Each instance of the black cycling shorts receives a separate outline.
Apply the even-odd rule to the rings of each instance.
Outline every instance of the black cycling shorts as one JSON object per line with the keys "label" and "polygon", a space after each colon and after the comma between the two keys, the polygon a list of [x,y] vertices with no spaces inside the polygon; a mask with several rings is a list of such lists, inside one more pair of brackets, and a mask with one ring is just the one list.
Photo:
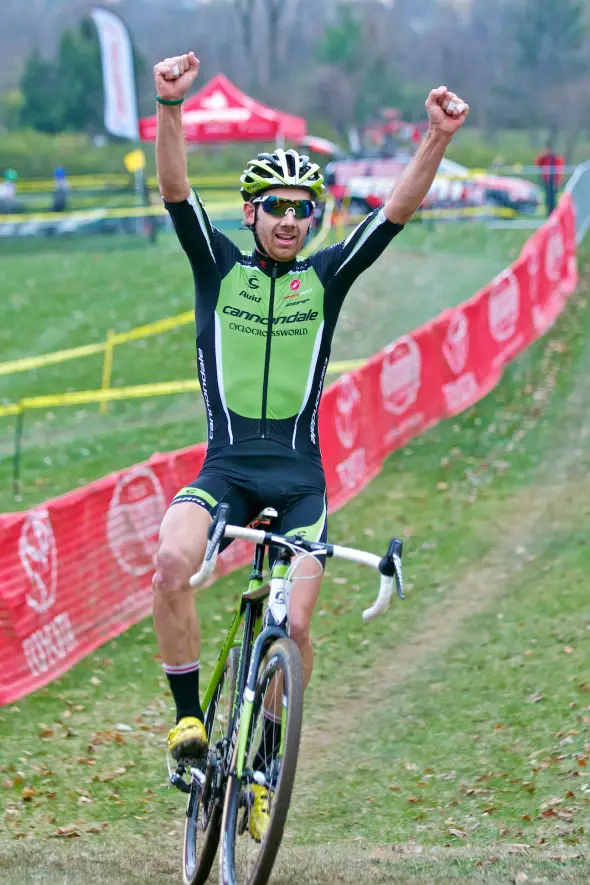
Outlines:
{"label": "black cycling shorts", "polygon": [[[229,504],[229,523],[246,527],[265,507],[271,507],[278,511],[278,518],[273,525],[273,531],[285,535],[299,534],[310,540],[327,542],[327,510],[325,476],[320,460],[272,441],[264,440],[251,440],[209,451],[199,475],[194,482],[180,490],[171,503],[194,503],[204,508],[214,517],[220,503]],[[270,550],[271,565],[276,557],[276,551]],[[227,538],[220,547],[224,549],[232,540]]]}

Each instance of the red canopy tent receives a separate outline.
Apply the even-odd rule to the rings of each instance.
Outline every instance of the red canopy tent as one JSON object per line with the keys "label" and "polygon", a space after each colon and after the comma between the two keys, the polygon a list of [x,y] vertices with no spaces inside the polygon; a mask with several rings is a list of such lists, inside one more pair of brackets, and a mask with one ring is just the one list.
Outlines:
{"label": "red canopy tent", "polygon": [[[195,95],[184,102],[182,114],[185,139],[190,142],[208,142],[242,140],[269,141],[287,138],[297,140],[306,136],[306,123],[305,119],[273,109],[249,97],[222,74],[218,74]],[[141,141],[155,141],[157,124],[155,115],[140,120],[139,127]]]}

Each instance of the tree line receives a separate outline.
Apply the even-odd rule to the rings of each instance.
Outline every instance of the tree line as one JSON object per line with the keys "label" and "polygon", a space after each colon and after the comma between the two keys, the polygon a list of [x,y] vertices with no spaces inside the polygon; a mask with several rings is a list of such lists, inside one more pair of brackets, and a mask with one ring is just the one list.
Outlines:
{"label": "tree line", "polygon": [[[175,0],[150,5],[149,23],[140,18],[137,0],[118,5],[133,32],[141,111],[148,114],[153,108],[152,65],[163,56],[194,48],[202,61],[201,83],[221,70],[247,92],[284,110],[302,115],[342,138],[378,119],[383,108],[398,108],[405,119],[416,121],[424,117],[423,100],[428,89],[443,82],[464,96],[472,106],[472,121],[488,134],[504,128],[540,129],[565,135],[571,147],[578,135],[588,128],[590,104],[590,40],[587,5],[583,0],[406,0],[216,0],[170,13]],[[41,57],[35,47],[26,61],[18,88],[4,94],[0,110],[6,127],[27,126],[46,132],[70,131],[102,132],[102,85],[99,47],[92,22],[83,19],[81,24],[63,31],[53,56]]]}

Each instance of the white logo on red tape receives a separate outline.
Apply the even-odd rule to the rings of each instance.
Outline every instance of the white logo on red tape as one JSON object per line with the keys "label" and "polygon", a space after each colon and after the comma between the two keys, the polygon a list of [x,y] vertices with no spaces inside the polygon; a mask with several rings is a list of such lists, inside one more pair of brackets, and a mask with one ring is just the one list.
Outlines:
{"label": "white logo on red tape", "polygon": [[520,316],[520,287],[517,279],[512,269],[507,269],[497,277],[492,284],[488,302],[488,316],[490,332],[495,341],[500,342],[506,341],[512,337],[517,329]]}
{"label": "white logo on red tape", "polygon": [[529,288],[531,301],[534,303],[538,301],[539,293],[539,272],[540,268],[539,255],[539,249],[535,244],[527,253],[527,270],[529,277]]}
{"label": "white logo on red tape", "polygon": [[565,247],[561,225],[557,222],[552,222],[547,241],[545,255],[545,272],[547,279],[551,282],[556,283],[560,281],[562,274],[563,263],[565,254]]}
{"label": "white logo on red tape", "polygon": [[352,375],[346,374],[339,379],[335,421],[337,434],[342,445],[350,450],[354,445],[360,430],[361,416],[361,395]]}
{"label": "white logo on red tape", "polygon": [[381,389],[385,409],[395,415],[401,415],[414,404],[418,396],[421,384],[421,353],[418,345],[411,337],[406,336],[389,345],[385,350],[380,379]]}
{"label": "white logo on red tape", "polygon": [[166,510],[165,496],[157,477],[149,467],[143,466],[127,471],[119,478],[112,497],[107,516],[107,539],[112,552],[117,562],[124,572],[137,576],[144,575],[153,569],[161,521]]}
{"label": "white logo on red tape", "polygon": [[469,354],[469,326],[467,317],[462,311],[458,310],[453,313],[449,322],[447,333],[442,348],[443,353],[448,364],[453,373],[457,375],[462,373],[467,363]]}
{"label": "white logo on red tape", "polygon": [[26,596],[27,604],[38,613],[43,613],[52,607],[56,599],[57,583],[57,550],[55,538],[49,515],[47,509],[39,509],[30,512],[26,518],[21,531],[19,542],[19,552],[21,563],[30,583],[30,591]]}

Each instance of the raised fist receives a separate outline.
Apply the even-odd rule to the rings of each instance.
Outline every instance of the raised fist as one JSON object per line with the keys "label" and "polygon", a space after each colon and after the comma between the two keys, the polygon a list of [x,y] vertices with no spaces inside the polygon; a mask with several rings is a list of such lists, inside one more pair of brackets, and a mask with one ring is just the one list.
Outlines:
{"label": "raised fist", "polygon": [[431,127],[435,128],[450,135],[454,134],[464,123],[469,111],[469,105],[443,85],[431,91],[425,103]]}
{"label": "raised fist", "polygon": [[157,96],[169,100],[183,99],[198,75],[200,63],[193,52],[166,59],[154,66],[154,76]]}

